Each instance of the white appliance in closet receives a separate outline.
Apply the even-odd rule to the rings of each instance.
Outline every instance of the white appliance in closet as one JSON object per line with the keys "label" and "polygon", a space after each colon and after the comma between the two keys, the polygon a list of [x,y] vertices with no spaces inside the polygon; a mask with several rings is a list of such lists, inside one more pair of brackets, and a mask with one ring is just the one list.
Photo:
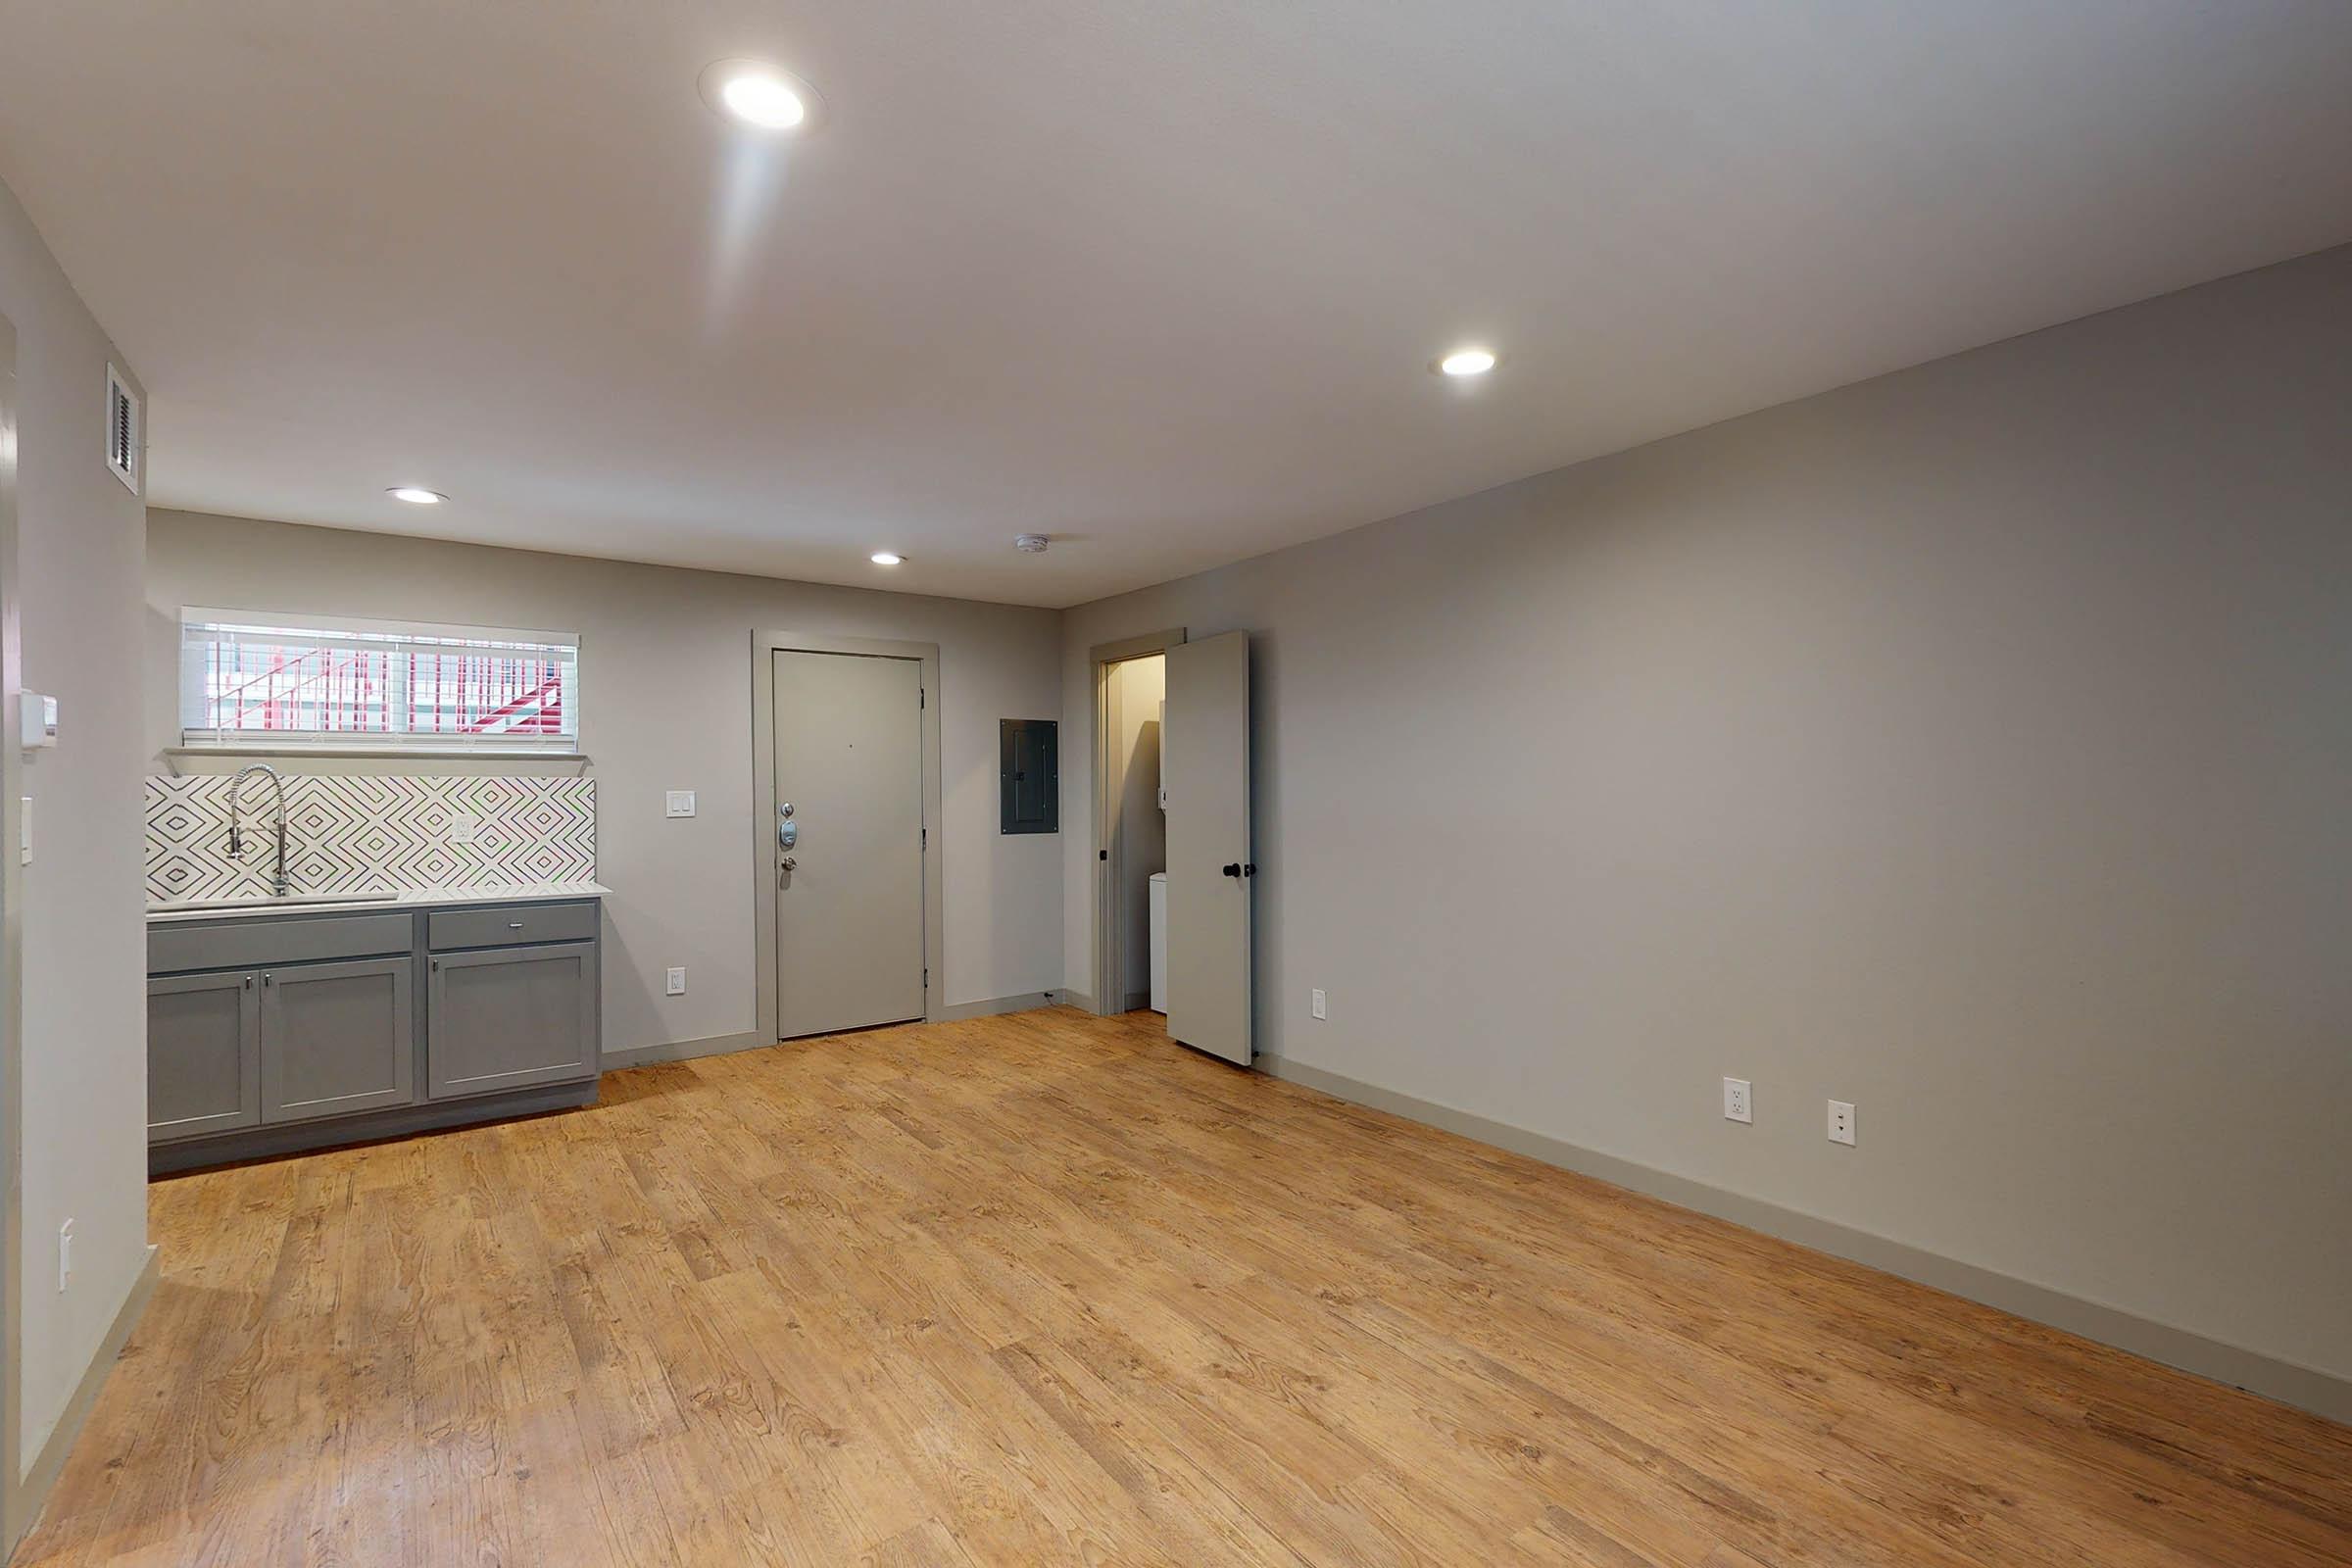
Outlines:
{"label": "white appliance in closet", "polygon": [[1167,873],[1161,870],[1149,878],[1149,1008],[1163,1014],[1167,1011],[1167,932],[1166,928]]}

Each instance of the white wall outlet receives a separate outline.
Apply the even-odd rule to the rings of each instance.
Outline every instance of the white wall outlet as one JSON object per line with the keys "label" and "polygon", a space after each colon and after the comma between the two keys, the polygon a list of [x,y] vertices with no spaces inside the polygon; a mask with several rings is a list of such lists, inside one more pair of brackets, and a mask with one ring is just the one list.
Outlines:
{"label": "white wall outlet", "polygon": [[665,991],[667,996],[679,996],[685,994],[687,986],[686,979],[686,970],[684,966],[672,966],[667,968],[665,979]]}
{"label": "white wall outlet", "polygon": [[697,814],[696,793],[692,790],[670,790],[665,793],[665,815],[670,818],[691,818]]}
{"label": "white wall outlet", "polygon": [[74,1222],[69,1217],[61,1225],[59,1235],[58,1263],[58,1291],[62,1294],[67,1291],[71,1281],[73,1266]]}
{"label": "white wall outlet", "polygon": [[1318,1020],[1327,1020],[1328,1016],[1327,992],[1322,989],[1313,989],[1310,994],[1311,1016]]}
{"label": "white wall outlet", "polygon": [[1752,1091],[1750,1081],[1727,1076],[1723,1080],[1723,1114],[1726,1119],[1741,1123],[1752,1123]]}
{"label": "white wall outlet", "polygon": [[451,843],[468,844],[477,841],[480,825],[480,817],[475,812],[453,812],[450,818],[447,838]]}
{"label": "white wall outlet", "polygon": [[32,822],[33,797],[22,797],[20,804],[20,826],[19,853],[21,865],[30,865],[33,859]]}
{"label": "white wall outlet", "polygon": [[1828,1102],[1828,1120],[1827,1135],[1830,1141],[1848,1146],[1855,1145],[1855,1107],[1853,1103],[1832,1100]]}

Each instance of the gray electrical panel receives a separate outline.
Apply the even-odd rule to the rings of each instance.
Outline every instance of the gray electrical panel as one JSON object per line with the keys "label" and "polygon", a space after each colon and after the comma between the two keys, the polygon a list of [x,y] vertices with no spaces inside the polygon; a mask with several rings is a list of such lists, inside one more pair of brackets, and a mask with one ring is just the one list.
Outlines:
{"label": "gray electrical panel", "polygon": [[1004,834],[1051,833],[1058,832],[1057,722],[1050,719],[1004,719],[1001,721],[1001,832]]}

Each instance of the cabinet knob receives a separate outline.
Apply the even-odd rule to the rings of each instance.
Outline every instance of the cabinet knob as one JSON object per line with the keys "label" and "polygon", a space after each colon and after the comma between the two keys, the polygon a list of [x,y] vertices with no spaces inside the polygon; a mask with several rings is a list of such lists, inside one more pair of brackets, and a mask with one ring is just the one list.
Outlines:
{"label": "cabinet knob", "polygon": [[514,921],[509,923],[508,929],[518,931],[524,929],[524,922],[520,921]]}

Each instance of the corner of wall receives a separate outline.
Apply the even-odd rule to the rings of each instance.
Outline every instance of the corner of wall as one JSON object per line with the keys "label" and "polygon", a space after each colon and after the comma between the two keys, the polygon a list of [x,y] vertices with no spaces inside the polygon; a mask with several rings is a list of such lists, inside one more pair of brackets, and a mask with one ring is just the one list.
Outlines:
{"label": "corner of wall", "polygon": [[[1,896],[16,987],[2,1021],[20,1087],[9,1102],[18,1172],[12,1218],[8,1448],[19,1473],[41,1476],[23,1459],[72,1442],[79,1392],[104,1379],[113,1328],[126,1333],[153,1251],[146,1242],[143,951],[137,861],[140,737],[137,636],[145,522],[143,503],[104,465],[99,423],[109,365],[139,385],[13,196],[0,186],[0,312],[16,329],[14,555],[0,561],[0,587],[17,639],[8,651],[6,726],[15,723],[18,693],[28,688],[60,699],[59,743],[31,757],[6,746],[9,778],[0,792],[0,843],[18,838],[21,800],[31,801],[31,862],[6,857],[9,880]],[[71,1291],[55,1290],[57,1238],[64,1220],[74,1221],[74,1264]],[[8,1528],[21,1529],[34,1496],[13,1485]]]}

